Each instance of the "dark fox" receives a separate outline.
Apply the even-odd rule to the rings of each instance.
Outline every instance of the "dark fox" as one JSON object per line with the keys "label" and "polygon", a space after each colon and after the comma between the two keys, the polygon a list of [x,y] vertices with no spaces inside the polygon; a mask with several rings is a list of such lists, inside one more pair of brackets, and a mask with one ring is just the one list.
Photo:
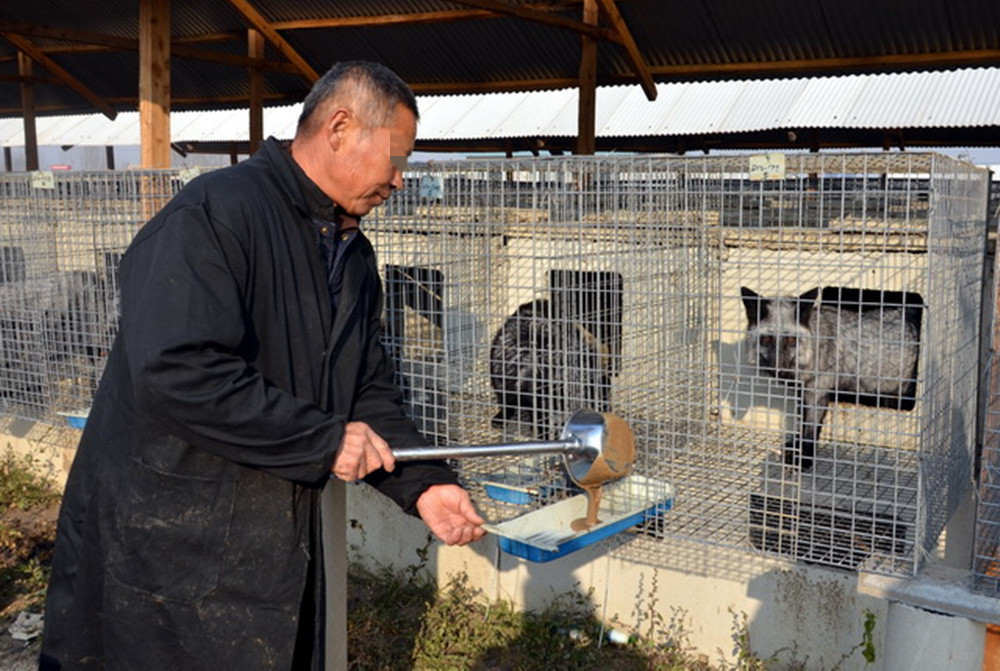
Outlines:
{"label": "dark fox", "polygon": [[609,411],[610,384],[605,352],[592,333],[579,325],[555,317],[550,300],[538,299],[522,305],[506,320],[493,339],[489,357],[490,379],[500,409],[492,421],[495,427],[502,428],[509,422],[515,422],[531,428],[538,438],[555,439],[569,413],[581,408]]}
{"label": "dark fox", "polygon": [[761,373],[780,379],[798,382],[801,386],[799,431],[785,442],[784,462],[809,471],[813,464],[815,445],[830,403],[834,400],[907,410],[913,407],[916,383],[922,305],[919,295],[899,292],[862,291],[832,287],[827,288],[818,302],[819,289],[815,288],[796,297],[764,298],[745,286],[740,288],[748,322],[748,359]]}

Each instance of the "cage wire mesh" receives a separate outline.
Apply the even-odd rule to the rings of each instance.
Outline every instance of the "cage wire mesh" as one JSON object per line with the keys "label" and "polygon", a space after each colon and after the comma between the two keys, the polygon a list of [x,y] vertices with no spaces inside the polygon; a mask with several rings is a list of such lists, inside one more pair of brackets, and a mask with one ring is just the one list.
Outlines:
{"label": "cage wire mesh", "polygon": [[[403,189],[365,221],[386,287],[385,344],[396,361],[406,404],[432,443],[462,445],[556,438],[575,408],[615,412],[629,423],[637,438],[636,473],[675,486],[674,509],[651,517],[612,550],[636,561],[663,565],[667,538],[680,538],[839,566],[910,575],[933,545],[971,478],[977,378],[977,320],[985,236],[986,173],[972,166],[928,153],[775,155],[763,164],[748,156],[683,158],[654,156],[470,160],[412,167]],[[118,259],[135,232],[181,186],[182,174],[167,172],[57,173],[50,184],[24,173],[0,176],[0,402],[5,416],[58,421],[56,413],[87,407],[115,332]],[[457,464],[487,517],[497,522],[579,493],[555,456],[463,459]],[[777,365],[761,355],[770,333],[774,351],[818,353],[808,365]]]}
{"label": "cage wire mesh", "polygon": [[[662,563],[666,537],[679,537],[818,563],[902,575],[914,574],[971,481],[976,414],[978,305],[985,247],[986,171],[933,154],[886,153],[698,157],[609,157],[473,160],[413,167],[404,189],[366,224],[385,271],[389,346],[397,360],[407,401],[433,441],[458,445],[555,438],[573,410],[584,407],[616,413],[626,419],[638,438],[636,473],[673,484],[677,497],[671,512],[645,521],[638,533],[613,551],[640,562]],[[458,464],[488,517],[499,521],[580,492],[564,476],[557,456],[459,460]]]}
{"label": "cage wire mesh", "polygon": [[[1000,346],[1000,295],[1000,273],[997,266],[998,260],[994,253],[994,261],[991,290],[988,294],[991,321],[989,335],[989,355],[986,380],[983,386],[984,403],[985,407],[982,437],[982,450],[979,467],[979,493],[972,581],[973,590],[991,596],[1000,596],[1000,359],[996,358]],[[990,228],[995,232],[1000,224],[1000,182],[993,181],[989,211],[991,215]]]}
{"label": "cage wire mesh", "polygon": [[0,407],[5,417],[60,422],[59,413],[81,413],[88,408],[117,328],[117,269],[120,256],[136,231],[180,185],[174,172],[128,172],[62,173],[53,172],[15,173],[0,176]]}

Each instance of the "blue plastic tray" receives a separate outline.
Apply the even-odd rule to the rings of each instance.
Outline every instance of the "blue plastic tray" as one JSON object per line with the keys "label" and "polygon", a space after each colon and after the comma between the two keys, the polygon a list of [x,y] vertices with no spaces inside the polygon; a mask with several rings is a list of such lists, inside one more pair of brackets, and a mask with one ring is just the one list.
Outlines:
{"label": "blue plastic tray", "polygon": [[505,483],[491,482],[482,482],[484,489],[488,497],[492,499],[514,504],[523,505],[529,504],[533,502],[539,494],[538,489],[534,488],[522,487]]}
{"label": "blue plastic tray", "polygon": [[564,556],[652,518],[662,515],[672,507],[674,494],[672,485],[640,476],[634,475],[605,486],[598,512],[599,524],[586,531],[574,531],[570,526],[573,520],[586,516],[587,498],[583,493],[499,524],[487,524],[484,528],[498,537],[498,546],[506,553],[535,562],[546,562]]}
{"label": "blue plastic tray", "polygon": [[569,486],[565,480],[557,482],[551,468],[545,468],[544,464],[519,463],[506,466],[500,470],[487,474],[481,482],[487,496],[492,499],[514,504],[525,505],[549,498],[558,489],[564,489]]}
{"label": "blue plastic tray", "polygon": [[57,412],[57,414],[63,417],[69,427],[79,429],[84,429],[89,413],[89,408],[78,411],[62,412]]}

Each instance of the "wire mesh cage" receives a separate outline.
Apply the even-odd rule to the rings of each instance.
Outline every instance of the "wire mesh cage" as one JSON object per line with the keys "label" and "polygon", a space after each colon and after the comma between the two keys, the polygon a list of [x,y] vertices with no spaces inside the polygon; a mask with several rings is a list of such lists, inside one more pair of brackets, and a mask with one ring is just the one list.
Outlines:
{"label": "wire mesh cage", "polygon": [[[984,304],[992,319],[989,332],[989,363],[983,387],[985,407],[982,437],[982,451],[979,467],[978,504],[972,587],[978,592],[992,596],[1000,596],[1000,367],[1000,361],[997,357],[997,351],[1000,346],[1000,322],[998,318],[1000,302],[1000,275],[997,271],[995,256],[992,277],[992,287]],[[995,230],[1000,223],[1000,182],[992,182],[993,186],[989,210],[992,215],[990,227]]]}
{"label": "wire mesh cage", "polygon": [[[636,471],[650,482],[671,483],[677,496],[670,513],[653,515],[614,552],[655,565],[665,562],[664,539],[678,537],[844,567],[911,575],[934,543],[972,478],[978,364],[977,327],[985,242],[986,171],[931,154],[887,153],[698,157],[593,157],[470,160],[412,167],[403,190],[364,222],[376,249],[386,290],[385,345],[396,361],[405,402],[431,443],[461,445],[556,438],[572,412],[585,407],[625,418],[637,438]],[[4,415],[43,418],[88,406],[116,329],[117,262],[134,233],[183,183],[175,171],[6,175],[0,178],[0,397]],[[556,456],[469,459],[458,464],[482,509],[495,522],[580,493]]]}
{"label": "wire mesh cage", "polygon": [[117,328],[117,268],[122,253],[136,231],[180,185],[174,172],[119,172],[73,173],[40,172],[7,174],[0,179],[0,403],[5,416],[57,420],[57,413],[79,413],[88,408]]}
{"label": "wire mesh cage", "polygon": [[[935,542],[971,479],[975,431],[978,308],[985,244],[986,171],[932,154],[888,153],[703,157],[612,157],[476,160],[415,167],[393,205],[367,224],[385,269],[390,347],[397,357],[406,395],[436,441],[463,444],[555,437],[571,411],[583,407],[616,413],[628,421],[638,439],[637,473],[674,484],[677,500],[669,514],[644,522],[642,532],[616,552],[654,564],[662,562],[664,537],[681,537],[830,565],[911,575]],[[490,515],[504,519],[577,492],[553,457],[462,461],[461,469]]]}

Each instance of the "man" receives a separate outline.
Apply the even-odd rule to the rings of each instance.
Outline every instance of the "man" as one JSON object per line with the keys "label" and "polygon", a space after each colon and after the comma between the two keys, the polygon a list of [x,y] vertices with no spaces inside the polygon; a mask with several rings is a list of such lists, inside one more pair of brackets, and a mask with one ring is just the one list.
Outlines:
{"label": "man", "polygon": [[412,150],[418,113],[414,94],[391,71],[370,62],[336,64],[309,93],[290,148],[270,138],[252,159],[194,180],[138,233],[121,262],[121,329],[94,402],[66,487],[47,602],[41,668],[188,669],[319,668],[322,658],[323,566],[318,500],[329,474],[346,481],[364,479],[421,519],[446,544],[465,544],[483,536],[482,521],[452,471],[439,461],[395,464],[390,448],[426,444],[403,412],[392,366],[379,342],[382,295],[374,253],[356,222],[402,185],[402,162]]}

